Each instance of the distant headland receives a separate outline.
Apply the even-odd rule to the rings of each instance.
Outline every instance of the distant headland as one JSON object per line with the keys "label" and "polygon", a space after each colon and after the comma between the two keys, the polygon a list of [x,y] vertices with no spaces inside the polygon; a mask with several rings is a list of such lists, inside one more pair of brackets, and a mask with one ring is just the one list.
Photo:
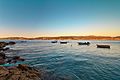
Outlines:
{"label": "distant headland", "polygon": [[57,37],[39,37],[33,38],[19,37],[12,37],[0,38],[0,40],[120,40],[120,36],[113,37],[109,36],[59,36]]}

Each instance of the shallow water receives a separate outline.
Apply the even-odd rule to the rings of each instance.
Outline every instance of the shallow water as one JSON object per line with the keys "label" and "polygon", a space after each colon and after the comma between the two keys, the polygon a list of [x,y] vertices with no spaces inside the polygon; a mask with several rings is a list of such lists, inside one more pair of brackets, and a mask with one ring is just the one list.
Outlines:
{"label": "shallow water", "polygon": [[[12,46],[10,46],[12,50],[10,52],[6,53],[11,56],[14,55],[19,55],[25,58],[27,60],[23,63],[25,63],[38,68],[41,69],[42,69],[49,73],[55,79],[50,79],[50,76],[49,79],[50,80],[120,80],[120,41],[89,41],[91,42],[90,46],[81,46],[76,43],[79,41],[75,40],[71,40],[68,44],[50,43],[52,41],[47,40],[43,40],[39,41],[37,40],[33,40],[35,41],[28,41],[25,43],[19,43],[19,41],[15,41],[18,43],[16,45]],[[106,49],[96,48],[96,44],[109,44],[111,45],[111,49]],[[54,76],[59,76],[59,79],[58,79]]]}

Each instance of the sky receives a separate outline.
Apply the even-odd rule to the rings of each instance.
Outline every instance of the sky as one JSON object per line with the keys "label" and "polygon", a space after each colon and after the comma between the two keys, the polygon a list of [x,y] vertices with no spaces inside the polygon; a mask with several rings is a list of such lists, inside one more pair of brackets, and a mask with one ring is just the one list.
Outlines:
{"label": "sky", "polygon": [[31,37],[50,36],[86,36],[90,35],[103,36],[120,36],[120,0],[0,0],[0,37]]}

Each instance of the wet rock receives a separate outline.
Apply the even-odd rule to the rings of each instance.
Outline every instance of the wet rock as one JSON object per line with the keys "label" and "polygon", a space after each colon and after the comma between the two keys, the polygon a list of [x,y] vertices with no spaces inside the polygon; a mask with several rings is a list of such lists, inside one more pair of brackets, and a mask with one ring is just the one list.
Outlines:
{"label": "wet rock", "polygon": [[15,63],[19,61],[25,61],[25,59],[20,57],[21,56],[16,56],[12,57],[7,57],[6,62],[7,63]]}
{"label": "wet rock", "polygon": [[4,76],[5,78],[5,80],[12,80],[11,77],[13,74],[11,73],[7,74],[9,75]]}
{"label": "wet rock", "polygon": [[6,57],[5,53],[1,52],[0,53],[0,59],[5,59]]}
{"label": "wet rock", "polygon": [[27,70],[25,71],[29,70],[28,65],[23,64],[19,64],[18,67],[18,68],[22,70]]}
{"label": "wet rock", "polygon": [[13,75],[8,79],[11,80],[20,80],[19,77],[20,79],[20,75]]}
{"label": "wet rock", "polygon": [[6,63],[4,59],[0,59],[0,65],[2,65]]}
{"label": "wet rock", "polygon": [[10,63],[12,62],[12,60],[8,60],[5,62]]}
{"label": "wet rock", "polygon": [[9,50],[11,48],[7,47],[6,48],[5,47],[3,51]]}
{"label": "wet rock", "polygon": [[[34,68],[27,66],[29,65],[22,64],[17,65],[19,66],[5,67],[0,66],[0,80],[41,80],[40,75],[41,75],[39,71],[34,69]],[[5,46],[9,45],[13,45],[17,43],[11,41],[11,42],[8,43],[4,42],[0,42],[0,65],[2,65],[8,63],[6,64],[10,63],[8,64],[15,63],[18,61],[23,61],[26,59],[19,57],[21,56],[17,56],[9,57],[5,55],[4,51],[9,50],[9,48]]]}
{"label": "wet rock", "polygon": [[1,48],[0,47],[0,51],[3,51],[5,49]]}
{"label": "wet rock", "polygon": [[33,78],[34,76],[34,78],[37,77],[39,77],[34,73],[30,73],[27,75],[29,78]]}
{"label": "wet rock", "polygon": [[1,49],[7,45],[7,43],[5,42],[0,42],[0,49]]}
{"label": "wet rock", "polygon": [[15,56],[14,55],[13,60],[20,61],[24,61],[26,59],[24,59],[19,56]]}
{"label": "wet rock", "polygon": [[5,47],[8,45],[12,45],[16,43],[14,42],[8,42],[10,43],[4,42],[0,42],[0,53],[6,51],[10,49],[9,47]]}
{"label": "wet rock", "polygon": [[22,58],[18,59],[21,61],[25,61],[26,60]]}
{"label": "wet rock", "polygon": [[5,53],[1,52],[0,55],[0,65],[7,63],[5,61],[5,57],[6,59]]}
{"label": "wet rock", "polygon": [[13,45],[17,43],[12,41],[7,44],[9,45]]}
{"label": "wet rock", "polygon": [[[0,42],[0,50],[2,52],[10,49],[8,47],[6,47],[9,44],[5,42]],[[6,47],[6,48],[5,47]]]}
{"label": "wet rock", "polygon": [[30,78],[26,77],[26,73],[24,72],[25,73],[21,73],[20,78],[20,80],[30,80],[28,79]]}
{"label": "wet rock", "polygon": [[33,73],[38,76],[42,75],[36,70],[29,70],[29,73]]}
{"label": "wet rock", "polygon": [[19,64],[18,67],[21,71],[22,69],[22,74],[25,74],[22,78],[26,75],[26,77],[28,77],[30,79],[37,80],[41,80],[40,77],[40,72],[36,70],[32,69],[27,65],[23,64]]}
{"label": "wet rock", "polygon": [[21,73],[21,72],[18,68],[14,67],[15,68],[11,68],[10,67],[9,72],[16,75],[20,75]]}
{"label": "wet rock", "polygon": [[4,77],[0,77],[0,80],[5,80],[7,79],[3,76]]}
{"label": "wet rock", "polygon": [[11,48],[6,47],[8,48],[0,48],[0,51],[6,51],[10,49]]}
{"label": "wet rock", "polygon": [[16,60],[20,59],[20,56],[14,56],[13,59]]}
{"label": "wet rock", "polygon": [[8,42],[0,42],[0,49],[3,48],[8,45],[12,45],[16,44],[16,43],[12,41],[10,42],[6,43]]}
{"label": "wet rock", "polygon": [[14,56],[13,59],[16,60],[20,58],[20,56]]}
{"label": "wet rock", "polygon": [[41,74],[37,72],[40,72],[31,68],[33,67],[29,68],[29,66],[24,64],[21,64],[16,67],[9,67],[11,68],[1,67],[0,65],[0,80],[41,80],[40,75]]}
{"label": "wet rock", "polygon": [[[9,70],[7,68],[0,66],[0,77],[7,76],[5,75],[9,74]],[[2,79],[1,78],[1,80],[2,80]]]}

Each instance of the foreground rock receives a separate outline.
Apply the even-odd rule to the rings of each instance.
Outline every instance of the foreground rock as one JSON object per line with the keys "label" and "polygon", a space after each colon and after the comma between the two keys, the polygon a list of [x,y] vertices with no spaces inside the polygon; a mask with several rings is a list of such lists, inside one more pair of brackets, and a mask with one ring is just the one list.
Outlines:
{"label": "foreground rock", "polygon": [[40,76],[41,78],[41,76],[40,72],[31,67],[27,66],[29,65],[21,64],[17,65],[19,66],[9,68],[0,66],[0,80],[41,80]]}
{"label": "foreground rock", "polygon": [[6,56],[5,51],[8,50],[9,50],[9,48],[5,46],[9,45],[13,45],[17,43],[13,42],[7,42],[9,43],[4,42],[0,42],[0,80],[41,80],[41,75],[40,71],[37,70],[33,68],[28,66],[29,65],[21,64],[17,65],[19,66],[5,67],[2,65],[7,64],[13,64],[20,61],[24,61],[26,59],[19,57],[21,56],[14,56],[10,57]]}

